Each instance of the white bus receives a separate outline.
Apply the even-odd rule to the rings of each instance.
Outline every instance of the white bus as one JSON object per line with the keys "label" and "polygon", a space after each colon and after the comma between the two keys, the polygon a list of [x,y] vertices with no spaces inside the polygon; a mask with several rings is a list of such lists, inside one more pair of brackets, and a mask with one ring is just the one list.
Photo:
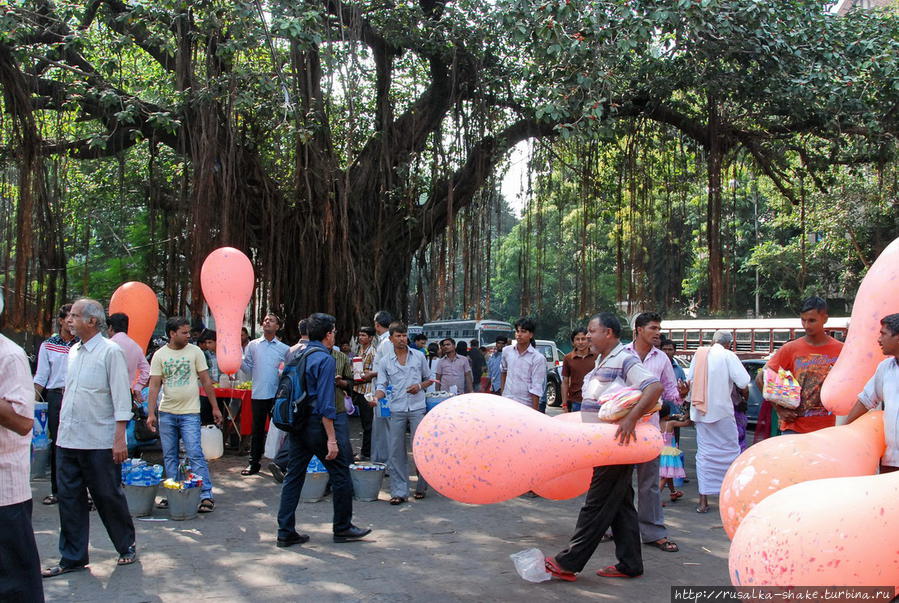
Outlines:
{"label": "white bus", "polygon": [[448,337],[457,341],[464,340],[466,343],[473,339],[477,340],[481,347],[495,343],[496,338],[502,335],[512,341],[514,332],[511,323],[495,320],[443,320],[423,324],[423,331],[428,339],[428,343],[437,342]]}
{"label": "white bus", "polygon": [[[731,349],[742,358],[763,358],[780,348],[784,343],[802,336],[804,332],[799,318],[775,318],[771,319],[716,319],[662,320],[661,335],[674,341],[678,348],[677,353],[689,356],[699,347],[710,345],[715,330],[726,330],[732,333],[734,341]],[[844,342],[849,324],[849,317],[829,317],[825,327],[825,332]]]}

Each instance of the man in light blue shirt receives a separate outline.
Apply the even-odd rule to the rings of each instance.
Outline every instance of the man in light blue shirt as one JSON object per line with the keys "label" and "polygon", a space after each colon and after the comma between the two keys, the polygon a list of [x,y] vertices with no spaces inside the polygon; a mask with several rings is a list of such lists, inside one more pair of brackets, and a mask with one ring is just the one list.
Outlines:
{"label": "man in light blue shirt", "polygon": [[494,394],[500,395],[502,391],[502,349],[508,344],[508,339],[504,336],[498,336],[495,341],[495,349],[493,353],[487,360],[487,369],[491,385],[491,389]]}
{"label": "man in light blue shirt", "polygon": [[281,318],[274,314],[267,314],[262,323],[263,336],[251,341],[246,348],[241,370],[252,375],[252,436],[250,456],[248,466],[241,471],[241,475],[247,476],[259,473],[261,466],[261,459],[265,444],[266,420],[271,412],[280,377],[279,367],[285,360],[289,347],[274,336],[283,325]]}
{"label": "man in light blue shirt", "polygon": [[[400,322],[392,322],[389,326],[389,340],[393,346],[393,353],[383,354],[376,363],[377,377],[375,396],[376,402],[387,397],[390,410],[388,436],[389,447],[388,464],[390,479],[391,505],[399,505],[406,501],[409,493],[407,448],[405,434],[408,426],[413,440],[417,429],[426,412],[425,390],[432,382],[427,361],[422,353],[409,347],[406,326]],[[424,498],[427,485],[419,472],[415,495],[416,499]],[[387,396],[387,387],[391,387],[391,396]]]}

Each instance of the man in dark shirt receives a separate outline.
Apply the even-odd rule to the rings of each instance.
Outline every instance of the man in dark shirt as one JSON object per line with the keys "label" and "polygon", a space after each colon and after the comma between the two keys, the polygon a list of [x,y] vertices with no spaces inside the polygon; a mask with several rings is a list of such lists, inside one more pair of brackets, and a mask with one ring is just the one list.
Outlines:
{"label": "man in dark shirt", "polygon": [[561,393],[567,412],[580,411],[582,399],[582,388],[584,377],[595,367],[596,355],[590,348],[589,342],[585,328],[577,328],[571,334],[571,340],[573,347],[573,351],[565,355],[563,359]]}
{"label": "man in dark shirt", "polygon": [[[307,327],[310,341],[307,347],[315,349],[306,360],[305,375],[305,388],[313,402],[313,412],[301,432],[288,434],[289,456],[289,468],[305,468],[314,454],[322,461],[330,475],[334,513],[333,522],[333,538],[335,542],[346,542],[359,540],[372,531],[352,525],[352,509],[353,489],[346,455],[339,454],[338,437],[334,424],[337,413],[335,405],[335,385],[336,361],[329,351],[335,343],[335,317],[317,312],[308,318]],[[277,546],[284,547],[307,542],[310,536],[296,532],[296,509],[307,472],[293,469],[287,472],[282,489],[278,518]]]}
{"label": "man in dark shirt", "polygon": [[469,356],[472,368],[473,382],[473,391],[477,392],[481,391],[481,382],[486,364],[486,360],[483,354],[479,349],[479,345],[477,340],[472,339],[469,343]]}

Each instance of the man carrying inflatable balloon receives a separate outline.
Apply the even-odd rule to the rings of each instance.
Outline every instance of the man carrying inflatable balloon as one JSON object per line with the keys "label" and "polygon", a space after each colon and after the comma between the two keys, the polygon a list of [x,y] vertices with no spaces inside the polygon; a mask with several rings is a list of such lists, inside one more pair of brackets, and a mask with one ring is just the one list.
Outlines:
{"label": "man carrying inflatable balloon", "polygon": [[[613,530],[618,563],[598,570],[597,576],[631,578],[640,576],[643,572],[640,535],[632,482],[634,464],[595,467],[592,479],[572,537],[567,548],[553,557],[546,557],[545,568],[555,578],[573,582],[578,572],[582,571],[609,527]],[[621,325],[615,314],[604,312],[593,317],[588,324],[588,339],[599,355],[595,369],[585,377],[583,410],[590,410],[591,396],[594,401],[610,386],[617,385],[641,390],[640,399],[627,415],[619,421],[615,436],[621,446],[637,439],[634,432],[637,421],[658,404],[662,389],[659,380],[646,369],[637,357],[627,352],[620,341]]]}
{"label": "man carrying inflatable balloon", "polygon": [[868,382],[847,418],[849,424],[880,404],[884,404],[883,420],[886,449],[881,462],[880,474],[899,471],[899,313],[888,315],[882,319],[878,343],[887,358],[878,365],[874,375]]}

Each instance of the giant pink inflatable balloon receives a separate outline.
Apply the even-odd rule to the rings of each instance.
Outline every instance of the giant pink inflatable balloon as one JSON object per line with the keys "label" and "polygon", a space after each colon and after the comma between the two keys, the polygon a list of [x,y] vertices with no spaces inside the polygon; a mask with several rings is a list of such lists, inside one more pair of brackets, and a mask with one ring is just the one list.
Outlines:
{"label": "giant pink inflatable balloon", "polygon": [[657,457],[663,445],[661,434],[656,427],[646,422],[639,423],[636,429],[637,441],[623,447],[614,438],[617,425],[607,423],[585,424],[555,420],[509,399],[489,394],[466,394],[446,400],[428,413],[417,430],[413,445],[416,466],[428,483],[441,493],[460,502],[483,504],[503,501],[537,489],[558,477],[595,466],[644,462]]}
{"label": "giant pink inflatable balloon", "polygon": [[111,297],[108,310],[109,314],[122,313],[126,314],[129,319],[128,336],[132,339],[146,352],[148,344],[158,321],[159,311],[157,296],[149,286],[141,282],[126,282],[117,288]]}
{"label": "giant pink inflatable balloon", "polygon": [[[593,468],[584,468],[555,478],[534,488],[534,492],[544,498],[552,500],[565,500],[577,497],[585,493],[589,488],[593,473]],[[587,413],[576,412],[557,414],[553,419],[570,423],[583,424]],[[591,423],[596,425],[597,418]],[[595,417],[596,413],[590,413]]]}
{"label": "giant pink inflatable balloon", "polygon": [[899,589],[899,516],[897,504],[899,489],[899,471],[885,475],[820,479],[793,485],[767,497],[752,509],[740,525],[731,545],[729,564],[731,583],[737,586],[888,586]]}
{"label": "giant pink inflatable balloon", "polygon": [[884,357],[877,341],[880,330],[880,320],[885,316],[899,311],[899,239],[896,239],[883,251],[868,271],[858,290],[853,308],[846,342],[834,366],[829,373],[821,389],[821,399],[827,409],[838,415],[847,415],[855,403],[857,397]]}
{"label": "giant pink inflatable balloon", "polygon": [[848,425],[836,426],[805,434],[787,435],[767,439],[750,447],[739,456],[729,468],[722,483],[719,505],[723,526],[729,537],[733,538],[741,522],[755,506],[772,494],[794,484],[824,478],[871,475],[876,472],[885,449],[883,412],[870,412]]}
{"label": "giant pink inflatable balloon", "polygon": [[217,334],[216,351],[218,366],[222,373],[232,375],[239,370],[242,360],[242,352],[240,334],[246,309],[253,291],[254,283],[254,272],[248,257],[235,248],[223,247],[212,252],[204,261],[201,271],[201,283],[203,294],[215,320]]}

